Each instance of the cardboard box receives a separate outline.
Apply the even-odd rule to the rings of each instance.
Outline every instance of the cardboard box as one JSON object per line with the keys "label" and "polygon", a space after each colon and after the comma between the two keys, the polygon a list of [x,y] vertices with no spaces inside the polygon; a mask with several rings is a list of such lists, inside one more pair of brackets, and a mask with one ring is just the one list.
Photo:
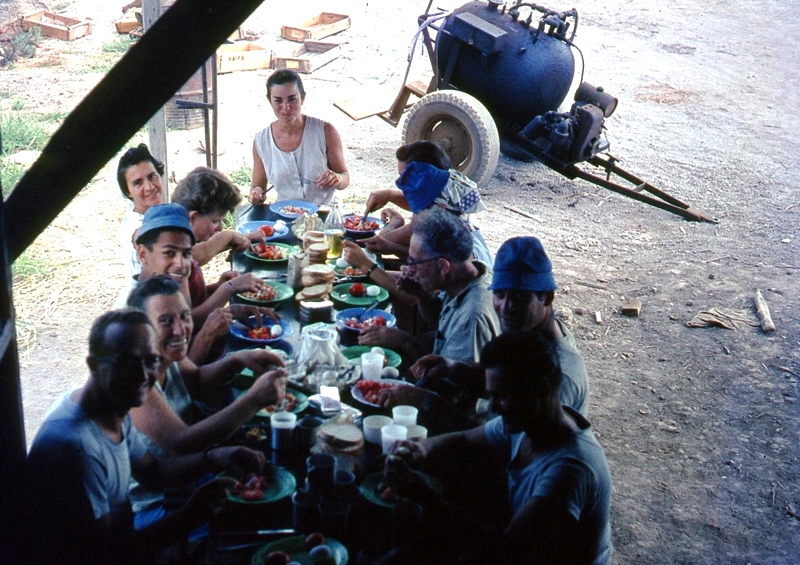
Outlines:
{"label": "cardboard box", "polygon": [[91,21],[87,20],[83,21],[59,15],[46,10],[42,10],[22,16],[21,23],[22,28],[27,31],[35,27],[39,27],[43,36],[52,37],[59,39],[71,41],[87,35],[91,34],[93,25]]}
{"label": "cardboard box", "polygon": [[350,28],[350,18],[346,15],[323,12],[313,17],[291,26],[290,25],[282,26],[281,31],[281,37],[294,41],[302,42],[321,39]]}
{"label": "cardboard box", "polygon": [[283,56],[274,54],[272,60],[272,69],[291,69],[301,73],[310,73],[340,56],[341,52],[340,43],[307,41]]}
{"label": "cardboard box", "polygon": [[217,73],[220,74],[238,71],[265,69],[271,68],[271,52],[263,47],[247,41],[242,41],[231,44],[222,44],[217,51]]}

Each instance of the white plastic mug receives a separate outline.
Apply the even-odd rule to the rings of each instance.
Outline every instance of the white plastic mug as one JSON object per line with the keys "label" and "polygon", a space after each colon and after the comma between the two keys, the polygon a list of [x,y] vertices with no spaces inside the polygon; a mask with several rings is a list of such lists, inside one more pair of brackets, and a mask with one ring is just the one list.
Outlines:
{"label": "white plastic mug", "polygon": [[408,429],[404,426],[393,424],[382,427],[381,431],[382,449],[383,454],[388,454],[393,445],[398,441],[405,440],[407,436]]}
{"label": "white plastic mug", "polygon": [[368,352],[361,355],[361,366],[363,378],[367,380],[376,380],[380,378],[383,367],[383,363],[384,355]]}
{"label": "white plastic mug", "polygon": [[380,415],[371,415],[364,418],[362,422],[364,436],[366,441],[378,445],[382,445],[381,434],[381,429],[385,426],[391,425],[393,422],[391,417]]}
{"label": "white plastic mug", "polygon": [[398,425],[408,427],[416,425],[418,410],[416,407],[407,405],[402,405],[396,406],[392,409],[393,422]]}

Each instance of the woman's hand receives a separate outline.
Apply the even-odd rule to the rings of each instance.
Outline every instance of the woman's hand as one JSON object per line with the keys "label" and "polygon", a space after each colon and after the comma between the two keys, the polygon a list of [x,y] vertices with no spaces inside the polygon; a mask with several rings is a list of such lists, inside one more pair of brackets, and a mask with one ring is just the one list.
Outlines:
{"label": "woman's hand", "polygon": [[254,399],[258,409],[275,404],[285,398],[287,378],[288,373],[285,369],[281,368],[272,371],[268,371],[256,379],[252,386],[247,391],[247,396]]}
{"label": "woman's hand", "polygon": [[231,304],[227,307],[235,319],[244,324],[249,326],[250,322],[249,318],[254,316],[256,327],[263,325],[262,320],[266,317],[277,323],[280,318],[276,312],[272,308],[264,307],[258,307],[253,305],[239,304]]}
{"label": "woman's hand", "polygon": [[328,169],[315,181],[319,188],[328,189],[337,189],[342,186],[343,178],[341,174]]}
{"label": "woman's hand", "polygon": [[262,349],[251,349],[249,350],[241,350],[230,354],[224,358],[233,364],[233,372],[239,371],[245,368],[250,368],[254,374],[259,375],[269,371],[274,370],[278,367],[284,367],[284,362],[279,356],[272,352]]}
{"label": "woman's hand", "polygon": [[230,326],[233,320],[233,317],[228,308],[222,307],[214,310],[206,319],[199,333],[202,332],[209,337],[211,341],[224,337],[229,332]]}
{"label": "woman's hand", "polygon": [[250,190],[247,200],[254,205],[263,205],[266,200],[266,194],[267,190],[259,186],[253,186]]}

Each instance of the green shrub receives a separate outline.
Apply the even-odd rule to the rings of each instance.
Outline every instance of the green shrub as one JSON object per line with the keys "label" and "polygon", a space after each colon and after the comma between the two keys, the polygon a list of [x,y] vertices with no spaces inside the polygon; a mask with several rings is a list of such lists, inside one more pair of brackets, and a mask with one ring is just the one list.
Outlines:
{"label": "green shrub", "polygon": [[252,181],[252,166],[249,165],[243,160],[242,164],[239,168],[227,175],[235,185],[249,187]]}
{"label": "green shrub", "polygon": [[21,112],[21,106],[15,99],[11,111],[6,113],[0,113],[0,131],[2,135],[2,146],[0,150],[0,156],[6,156],[22,150],[42,150],[49,137],[44,121],[34,114],[25,113]]}

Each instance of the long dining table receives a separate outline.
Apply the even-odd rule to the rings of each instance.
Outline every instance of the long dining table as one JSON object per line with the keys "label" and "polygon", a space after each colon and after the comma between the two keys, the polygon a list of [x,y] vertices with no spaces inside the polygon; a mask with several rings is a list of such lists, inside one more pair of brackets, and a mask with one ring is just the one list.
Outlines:
{"label": "long dining table", "polygon": [[[259,503],[248,503],[230,499],[211,523],[205,555],[205,563],[234,565],[255,563],[265,556],[266,546],[282,549],[308,533],[296,531],[293,526],[292,481],[288,478],[288,485],[277,499]],[[348,554],[347,563],[370,563],[392,547],[401,527],[407,527],[408,520],[399,520],[394,503],[387,504],[373,492],[376,475],[382,471],[381,446],[365,441],[363,450],[358,456],[356,487],[366,477],[370,482],[370,491],[360,487],[349,493],[350,514],[347,529],[335,533]],[[307,476],[306,460],[315,449],[294,442],[293,448],[285,451],[273,450],[270,441],[269,418],[262,415],[245,426],[231,439],[232,443],[247,445],[265,451],[270,466],[287,470],[294,479],[295,491],[305,489]],[[301,319],[298,301],[292,296],[268,305],[292,328],[291,333],[269,343],[271,347],[285,351],[290,359],[296,357],[301,345],[304,324]],[[268,282],[286,283],[286,261],[261,261],[248,252],[231,255],[231,268],[242,273],[253,273]],[[360,402],[353,397],[349,387],[343,387],[340,399],[343,410],[359,428],[363,417],[374,414],[391,415],[390,410]],[[320,404],[314,401],[316,391],[300,387],[290,379],[288,389],[299,392],[298,396],[310,397],[311,402],[301,402],[297,415],[298,419],[308,416],[318,418],[324,424],[339,415],[323,412]],[[259,222],[274,222],[279,218],[268,206],[247,206],[238,218],[237,226]],[[268,243],[278,242],[302,248],[302,243],[292,232],[290,223],[288,233],[275,235]],[[254,347],[252,343],[229,334],[226,345],[228,351]],[[354,345],[358,333],[338,328],[341,345]],[[302,550],[299,555],[291,554],[302,563],[310,562]],[[238,295],[231,302],[243,302]],[[335,562],[339,563],[341,555],[335,555]]]}

